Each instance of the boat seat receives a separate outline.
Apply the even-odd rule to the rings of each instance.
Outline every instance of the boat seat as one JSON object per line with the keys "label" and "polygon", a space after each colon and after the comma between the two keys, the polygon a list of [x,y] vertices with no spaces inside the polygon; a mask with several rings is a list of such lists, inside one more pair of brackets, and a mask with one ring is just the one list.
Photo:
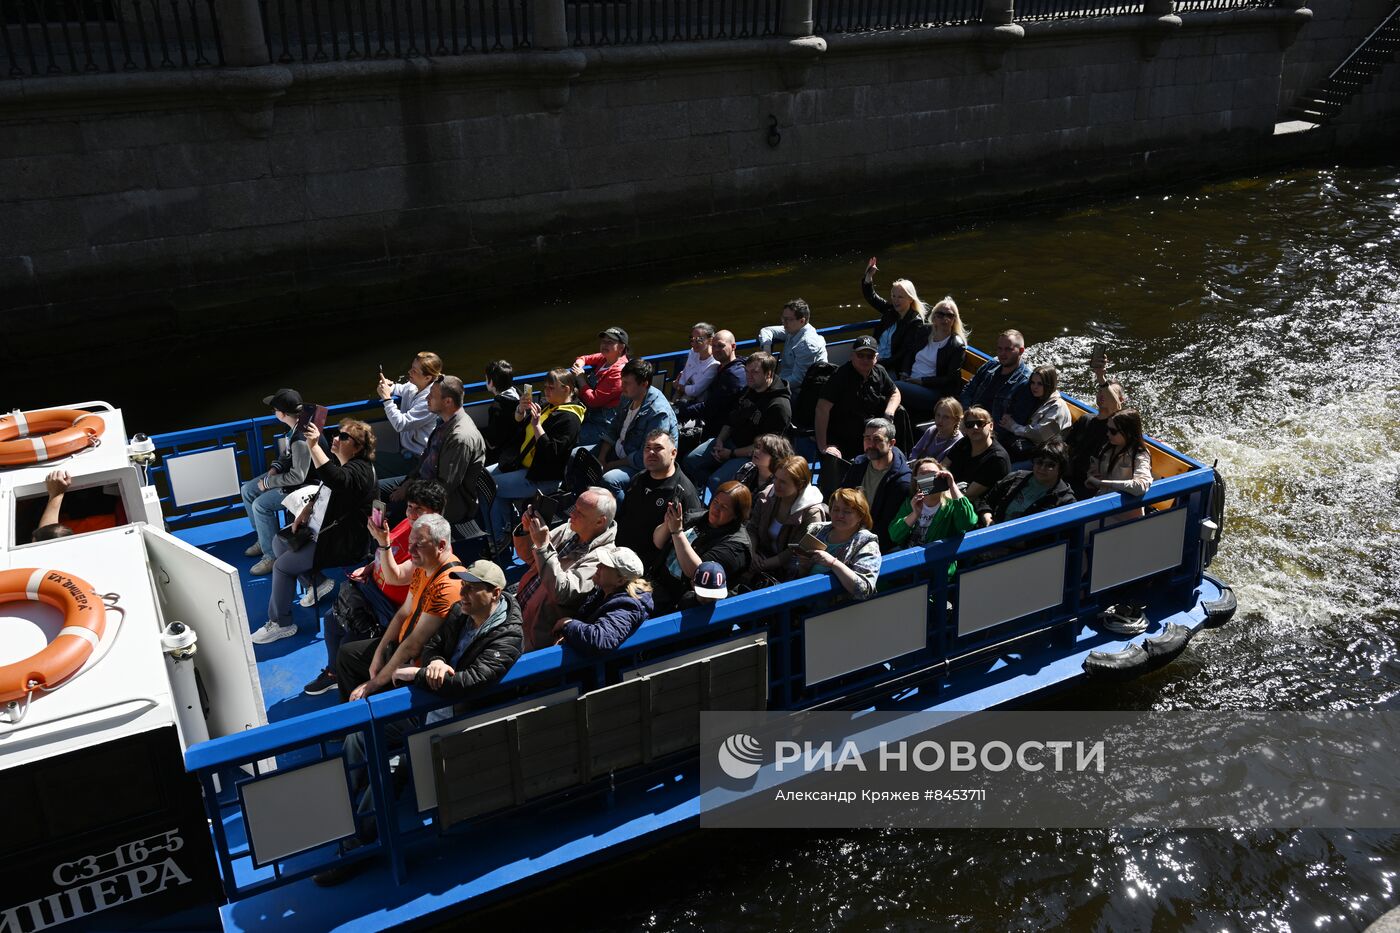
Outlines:
{"label": "boat seat", "polygon": [[458,823],[588,783],[671,754],[695,748],[699,742],[701,711],[767,709],[768,673],[766,642],[757,642],[644,675],[586,693],[571,702],[535,708],[479,724],[462,732],[434,738],[432,758],[440,830],[445,832]]}

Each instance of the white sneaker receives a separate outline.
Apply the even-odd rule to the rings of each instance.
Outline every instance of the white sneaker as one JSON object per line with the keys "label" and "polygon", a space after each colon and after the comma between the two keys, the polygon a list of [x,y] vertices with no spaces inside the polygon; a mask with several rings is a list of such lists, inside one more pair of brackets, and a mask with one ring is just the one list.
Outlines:
{"label": "white sneaker", "polygon": [[265,555],[249,569],[250,575],[259,576],[270,574],[274,566],[274,561],[272,557]]}
{"label": "white sneaker", "polygon": [[245,549],[244,556],[249,557],[259,557],[263,555],[263,551],[259,543],[256,540],[252,545]]}
{"label": "white sneaker", "polygon": [[293,623],[284,626],[270,619],[265,625],[253,633],[251,637],[252,642],[256,644],[266,644],[277,640],[295,635],[297,631],[297,625]]}
{"label": "white sneaker", "polygon": [[329,595],[334,589],[334,581],[329,578],[323,578],[321,582],[314,587],[305,591],[299,601],[299,605],[305,608],[314,608],[319,601]]}

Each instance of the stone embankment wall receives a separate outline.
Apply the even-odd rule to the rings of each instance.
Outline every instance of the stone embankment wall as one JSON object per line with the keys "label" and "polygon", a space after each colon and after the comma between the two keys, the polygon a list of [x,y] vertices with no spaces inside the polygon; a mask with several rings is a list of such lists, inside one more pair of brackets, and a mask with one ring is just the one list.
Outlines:
{"label": "stone embankment wall", "polygon": [[[1382,4],[1361,0],[1369,14],[1325,17],[1326,35],[1311,42],[1305,12],[1286,7],[1009,24],[1010,19],[932,29],[797,38],[535,51],[446,59],[228,68],[164,73],[0,80],[0,300],[13,357],[42,352],[40,334],[81,321],[73,339],[100,344],[117,332],[166,338],[331,311],[342,316],[464,292],[479,293],[686,258],[700,262],[959,211],[1093,190],[1123,189],[1188,173],[1251,165],[1277,151],[1271,134],[1283,101],[1378,21]],[[1392,78],[1381,84],[1351,134],[1393,131],[1398,106]]]}

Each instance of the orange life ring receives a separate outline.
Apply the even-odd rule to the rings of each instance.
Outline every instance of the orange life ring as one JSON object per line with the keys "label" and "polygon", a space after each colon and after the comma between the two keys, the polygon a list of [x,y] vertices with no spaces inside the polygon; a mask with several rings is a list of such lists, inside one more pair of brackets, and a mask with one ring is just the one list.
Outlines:
{"label": "orange life ring", "polygon": [[[95,440],[105,432],[105,420],[95,413],[76,409],[55,409],[30,412],[17,412],[0,416],[0,466],[35,464],[73,453],[94,445]],[[80,425],[85,419],[89,423]]]}
{"label": "orange life ring", "polygon": [[43,602],[64,612],[64,625],[56,637],[42,650],[29,658],[0,667],[0,703],[21,699],[34,690],[54,687],[78,670],[91,655],[105,631],[106,604],[87,582],[62,571],[27,568],[0,571],[0,604],[26,600]]}

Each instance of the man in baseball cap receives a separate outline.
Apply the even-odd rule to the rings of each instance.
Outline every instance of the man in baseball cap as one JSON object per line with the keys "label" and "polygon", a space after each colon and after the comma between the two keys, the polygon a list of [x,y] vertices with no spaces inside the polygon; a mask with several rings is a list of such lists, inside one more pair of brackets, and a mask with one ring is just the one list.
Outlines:
{"label": "man in baseball cap", "polygon": [[654,612],[654,605],[650,585],[643,578],[644,570],[641,558],[630,548],[610,545],[599,549],[594,577],[594,588],[581,604],[574,618],[561,618],[553,629],[558,644],[565,644],[583,654],[591,656],[619,647]]}
{"label": "man in baseball cap", "polygon": [[[245,556],[262,558],[250,568],[250,574],[259,576],[271,573],[274,561],[272,542],[278,530],[282,502],[286,495],[304,483],[311,465],[309,448],[305,440],[295,430],[298,415],[304,406],[302,396],[294,389],[282,388],[263,399],[263,404],[271,408],[275,417],[287,427],[285,451],[271,465],[268,471],[245,482],[241,487],[241,499],[257,539],[245,549]],[[292,628],[284,627],[289,635]]]}
{"label": "man in baseball cap", "polygon": [[893,419],[903,399],[891,376],[879,362],[878,342],[872,336],[862,336],[854,342],[850,360],[838,368],[828,380],[816,405],[815,432],[819,452],[830,457],[851,460],[861,453],[864,426],[869,419],[880,418]]}

